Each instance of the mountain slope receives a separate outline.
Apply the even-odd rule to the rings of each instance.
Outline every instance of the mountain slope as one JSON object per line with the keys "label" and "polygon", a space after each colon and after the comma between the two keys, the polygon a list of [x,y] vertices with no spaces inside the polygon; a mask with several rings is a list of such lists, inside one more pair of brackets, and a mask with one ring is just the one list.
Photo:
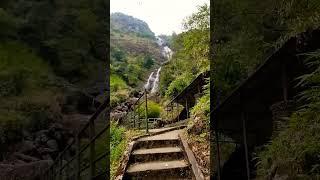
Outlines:
{"label": "mountain slope", "polygon": [[139,89],[144,83],[150,71],[151,71],[158,67],[165,60],[157,43],[154,34],[150,29],[147,23],[131,16],[126,15],[122,13],[114,13],[109,17],[111,18],[110,25],[111,32],[110,37],[110,45],[111,49],[110,53],[111,67],[111,77],[110,82],[112,82],[110,87],[111,89],[111,106],[114,107],[118,105],[130,96],[134,92],[139,91]]}

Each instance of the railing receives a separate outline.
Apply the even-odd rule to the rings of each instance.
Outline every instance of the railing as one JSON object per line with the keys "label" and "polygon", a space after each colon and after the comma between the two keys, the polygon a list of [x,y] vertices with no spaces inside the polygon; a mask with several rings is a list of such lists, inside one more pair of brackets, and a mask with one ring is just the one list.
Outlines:
{"label": "railing", "polygon": [[[82,180],[109,179],[109,146],[108,142],[109,134],[109,113],[108,111],[109,101],[106,101],[98,107],[97,111],[93,114],[89,120],[69,144],[57,157],[54,162],[42,175],[42,180]],[[148,94],[146,90],[131,107],[124,118],[124,123],[132,128],[139,128],[137,129],[145,128],[147,134],[149,131],[149,123],[155,123],[162,118],[148,118]]]}
{"label": "railing", "polygon": [[79,131],[75,137],[67,147],[58,156],[48,170],[44,172],[41,179],[48,180],[78,180],[85,179],[83,180],[105,179],[109,179],[109,145],[108,141],[109,135],[109,114],[108,110],[109,102],[107,99],[103,104],[99,106],[96,112],[90,118],[88,123]]}
{"label": "railing", "polygon": [[155,123],[159,120],[161,120],[161,118],[148,118],[148,93],[145,89],[144,91],[133,104],[126,113],[126,114],[123,119],[125,121],[123,121],[126,126],[130,128],[141,129],[145,129],[147,134],[148,132],[149,134],[150,123]]}

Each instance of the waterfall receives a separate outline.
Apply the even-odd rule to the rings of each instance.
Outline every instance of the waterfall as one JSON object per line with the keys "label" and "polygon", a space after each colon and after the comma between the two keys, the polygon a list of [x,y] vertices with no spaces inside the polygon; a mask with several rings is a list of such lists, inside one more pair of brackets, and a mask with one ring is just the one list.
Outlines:
{"label": "waterfall", "polygon": [[153,83],[153,87],[152,88],[151,93],[154,93],[158,91],[159,81],[160,79],[160,75],[161,67],[160,67],[157,72],[156,77]]}
{"label": "waterfall", "polygon": [[[151,91],[151,93],[155,93],[157,92],[159,87],[160,76],[161,66],[157,71],[155,79],[154,76],[153,78],[154,72],[150,72],[152,73],[150,74],[146,84],[145,83],[144,88],[148,91],[152,90]],[[164,57],[168,60],[170,60],[173,54],[172,50],[167,46],[164,40],[159,37],[156,37],[157,43],[161,49],[161,52]]]}
{"label": "waterfall", "polygon": [[154,72],[152,72],[149,76],[147,83],[145,84],[144,88],[148,90],[150,89],[153,83],[153,76]]}
{"label": "waterfall", "polygon": [[173,53],[171,49],[167,46],[165,46],[164,48],[163,46],[162,55],[165,56],[169,61],[171,58]]}

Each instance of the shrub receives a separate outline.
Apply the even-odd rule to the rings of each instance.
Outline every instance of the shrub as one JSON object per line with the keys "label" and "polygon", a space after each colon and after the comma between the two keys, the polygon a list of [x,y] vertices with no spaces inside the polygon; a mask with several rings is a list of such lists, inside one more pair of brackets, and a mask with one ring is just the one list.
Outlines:
{"label": "shrub", "polygon": [[[148,109],[148,118],[156,118],[160,117],[161,109],[160,105],[154,102],[149,100],[147,103]],[[145,118],[145,102],[143,103],[139,106],[138,112],[139,110],[140,116],[141,118]]]}
{"label": "shrub", "polygon": [[306,89],[300,93],[303,106],[291,116],[287,128],[283,129],[263,150],[258,153],[258,156],[260,160],[258,167],[258,176],[264,179],[268,178],[273,178],[274,175],[282,176],[288,176],[289,179],[296,179],[299,177],[305,179],[315,179],[319,178],[320,172],[320,133],[319,135],[320,127],[320,118],[319,114],[320,110],[320,90],[319,86],[320,82],[320,50],[307,54],[311,57],[307,59],[307,65],[310,65],[311,69],[315,69],[312,73],[306,74],[300,77],[300,83],[298,84]]}
{"label": "shrub", "polygon": [[165,94],[166,97],[170,97],[172,98],[176,96],[186,87],[187,87],[192,80],[193,78],[192,74],[188,73],[186,73],[179,76],[175,79],[175,80],[171,82]]}
{"label": "shrub", "polygon": [[208,120],[209,120],[210,106],[210,94],[205,94],[205,95],[201,97],[196,105],[192,108],[191,113],[194,116],[198,116],[203,117]]}
{"label": "shrub", "polygon": [[22,91],[24,87],[25,80],[27,76],[27,74],[25,71],[21,70],[18,71],[9,73],[3,72],[5,73],[0,73],[0,97],[2,96],[19,95]]}
{"label": "shrub", "polygon": [[111,74],[110,79],[110,88],[111,92],[115,92],[121,89],[125,89],[127,88],[127,84],[126,83],[120,76],[113,74]]}

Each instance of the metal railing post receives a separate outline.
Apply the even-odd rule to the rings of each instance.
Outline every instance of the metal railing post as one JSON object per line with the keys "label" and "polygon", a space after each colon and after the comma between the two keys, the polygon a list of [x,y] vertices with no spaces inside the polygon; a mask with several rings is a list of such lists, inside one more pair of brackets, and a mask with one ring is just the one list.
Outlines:
{"label": "metal railing post", "polygon": [[221,167],[220,162],[221,164],[220,159],[221,161],[220,156],[220,147],[219,140],[219,136],[218,131],[216,126],[215,128],[215,135],[216,147],[216,151],[217,163],[216,161],[217,165],[217,180],[221,180]]}
{"label": "metal railing post", "polygon": [[147,97],[147,92],[145,88],[145,112],[146,126],[146,133],[148,134],[149,133],[148,126],[148,112]]}
{"label": "metal railing post", "polygon": [[140,112],[138,107],[138,122],[137,120],[138,125],[138,129],[140,129],[140,123],[141,125],[140,118]]}
{"label": "metal railing post", "polygon": [[134,129],[135,127],[136,121],[135,123],[136,116],[136,112],[135,105],[133,105],[133,125]]}
{"label": "metal railing post", "polygon": [[245,112],[242,112],[242,121],[243,137],[243,142],[245,153],[246,163],[246,167],[247,179],[250,180],[250,174],[249,159],[248,151],[247,138],[246,122],[246,116]]}
{"label": "metal railing post", "polygon": [[188,100],[186,98],[186,118],[188,119],[189,118],[188,105]]}
{"label": "metal railing post", "polygon": [[94,141],[95,133],[95,128],[94,123],[91,119],[89,122],[90,134],[89,132],[90,136],[90,150],[89,148],[90,156],[90,180],[92,180],[95,175],[95,162],[94,164],[95,156],[95,139]]}
{"label": "metal railing post", "polygon": [[173,103],[171,103],[171,120],[173,120],[173,115],[174,117],[173,110]]}
{"label": "metal railing post", "polygon": [[62,180],[63,179],[62,174],[62,169],[61,169],[63,165],[62,162],[62,156],[60,156],[59,159],[59,164],[58,168],[59,174],[59,179]]}
{"label": "metal railing post", "polygon": [[180,116],[179,111],[179,106],[177,102],[176,104],[177,114],[177,118],[179,122],[179,114]]}
{"label": "metal railing post", "polygon": [[77,165],[76,170],[76,179],[79,180],[80,180],[80,162],[81,164],[80,159],[81,161],[80,156],[81,158],[80,153],[80,136],[78,133],[76,136],[76,153],[77,157],[76,162]]}

